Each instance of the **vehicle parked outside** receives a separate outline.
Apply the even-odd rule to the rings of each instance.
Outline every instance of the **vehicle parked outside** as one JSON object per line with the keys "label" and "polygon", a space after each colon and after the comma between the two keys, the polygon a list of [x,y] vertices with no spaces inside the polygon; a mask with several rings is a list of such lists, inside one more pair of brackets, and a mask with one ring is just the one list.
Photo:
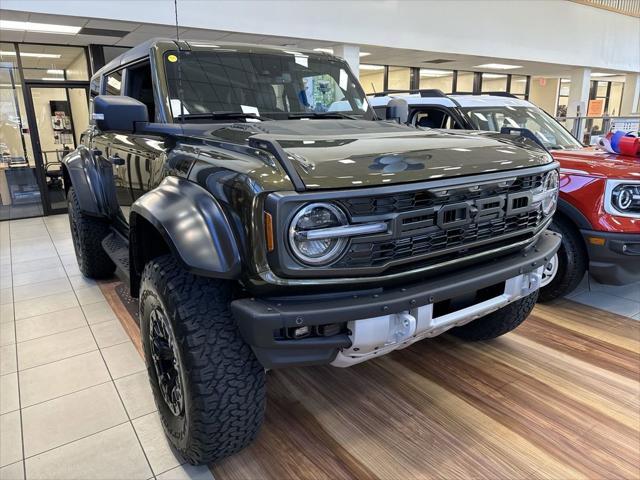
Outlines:
{"label": "vehicle parked outside", "polygon": [[[609,153],[592,147],[585,147],[551,116],[528,101],[501,93],[486,95],[445,95],[440,91],[424,90],[379,95],[370,99],[373,109],[383,110],[391,98],[399,95],[410,104],[409,122],[420,127],[447,129],[468,129],[498,132],[502,130],[509,132],[527,130],[560,162],[560,201],[551,229],[562,234],[563,242],[558,254],[546,265],[539,301],[548,301],[568,294],[576,288],[587,270],[600,284],[623,285],[640,280],[640,157]],[[502,160],[508,162],[510,158],[506,154]]]}
{"label": "vehicle parked outside", "polygon": [[[534,143],[510,136],[431,132],[395,122],[378,120],[346,62],[330,55],[259,46],[154,39],[131,50],[109,63],[94,76],[91,106],[93,123],[80,146],[64,159],[63,171],[73,240],[79,267],[87,277],[102,278],[118,272],[139,302],[141,334],[150,382],[166,434],[174,446],[192,463],[211,462],[240,450],[254,438],[265,415],[265,369],[324,364],[348,367],[447,331],[467,340],[485,340],[505,334],[523,322],[534,307],[544,267],[560,247],[560,236],[548,230],[558,199],[558,163]],[[399,106],[387,109],[389,118],[403,115]],[[510,163],[498,161],[509,151]]]}

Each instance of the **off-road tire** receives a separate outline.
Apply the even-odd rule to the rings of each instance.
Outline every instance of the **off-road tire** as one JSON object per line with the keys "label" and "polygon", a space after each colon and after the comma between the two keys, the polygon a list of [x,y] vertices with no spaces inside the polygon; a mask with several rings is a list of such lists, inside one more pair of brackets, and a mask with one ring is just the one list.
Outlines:
{"label": "off-road tire", "polygon": [[514,302],[496,311],[462,326],[451,329],[450,333],[464,340],[473,341],[478,341],[492,339],[498,337],[511,331],[518,327],[529,315],[533,309],[537,300],[538,294],[538,290],[528,296]]}
{"label": "off-road tire", "polygon": [[87,277],[97,279],[110,277],[115,270],[115,265],[102,247],[102,241],[110,232],[109,223],[99,218],[90,216],[82,213],[75,189],[71,187],[68,193],[68,212],[73,243],[79,268],[82,274]]}
{"label": "off-road tire", "polygon": [[557,254],[558,262],[558,269],[556,275],[551,282],[540,289],[539,301],[542,303],[551,301],[569,294],[579,285],[583,278],[587,269],[587,253],[584,246],[583,241],[578,232],[565,219],[555,217],[549,229],[562,235],[562,242],[559,250]]}
{"label": "off-road tire", "polygon": [[[170,254],[151,260],[145,267],[142,277],[140,293],[140,312],[141,334],[150,382],[166,435],[177,450],[192,464],[203,464],[215,461],[239,451],[249,444],[256,436],[263,420],[265,407],[265,371],[248,344],[243,340],[233,320],[229,305],[232,298],[231,283],[224,281],[209,279],[191,274],[184,270]],[[158,308],[163,309],[175,339],[184,394],[184,416],[174,415],[163,398],[151,355],[150,322],[151,311]]]}

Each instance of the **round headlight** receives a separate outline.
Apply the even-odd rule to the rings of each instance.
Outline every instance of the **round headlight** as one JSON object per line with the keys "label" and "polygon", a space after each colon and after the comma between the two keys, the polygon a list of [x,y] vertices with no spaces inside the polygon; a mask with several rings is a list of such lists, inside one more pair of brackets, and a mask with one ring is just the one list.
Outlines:
{"label": "round headlight", "polygon": [[620,185],[614,189],[612,193],[612,198],[615,208],[621,211],[625,211],[631,209],[634,204],[634,198],[635,190],[637,189],[640,196],[640,190],[637,186],[631,185]]}
{"label": "round headlight", "polygon": [[314,203],[305,206],[298,211],[291,221],[288,234],[289,244],[293,253],[297,259],[306,264],[316,266],[325,265],[333,261],[343,252],[347,242],[347,238],[322,238],[310,233],[321,229],[344,226],[348,224],[346,215],[337,206],[327,203]]}
{"label": "round headlight", "polygon": [[555,170],[548,172],[543,181],[543,189],[544,197],[542,203],[543,214],[548,215],[553,212],[556,207],[558,198],[559,182],[559,173]]}

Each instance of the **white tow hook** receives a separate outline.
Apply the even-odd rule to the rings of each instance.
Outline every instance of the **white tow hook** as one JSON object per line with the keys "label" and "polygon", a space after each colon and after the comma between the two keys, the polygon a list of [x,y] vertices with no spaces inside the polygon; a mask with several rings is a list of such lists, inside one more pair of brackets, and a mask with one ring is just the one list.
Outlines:
{"label": "white tow hook", "polygon": [[411,337],[416,333],[417,321],[415,317],[408,313],[404,312],[394,315],[392,315],[389,324],[389,333],[387,341],[385,345],[397,344],[402,342]]}

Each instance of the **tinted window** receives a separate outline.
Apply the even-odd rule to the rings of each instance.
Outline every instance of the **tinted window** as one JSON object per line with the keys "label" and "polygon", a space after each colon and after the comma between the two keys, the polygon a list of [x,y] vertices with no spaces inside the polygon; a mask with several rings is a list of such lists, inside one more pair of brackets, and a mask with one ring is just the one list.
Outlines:
{"label": "tinted window", "polygon": [[112,73],[105,77],[105,93],[108,95],[120,95],[122,91],[122,71],[118,71]]}
{"label": "tinted window", "polygon": [[142,102],[147,106],[149,118],[152,122],[155,117],[155,106],[151,70],[149,62],[129,68],[127,72],[127,82],[126,95]]}

